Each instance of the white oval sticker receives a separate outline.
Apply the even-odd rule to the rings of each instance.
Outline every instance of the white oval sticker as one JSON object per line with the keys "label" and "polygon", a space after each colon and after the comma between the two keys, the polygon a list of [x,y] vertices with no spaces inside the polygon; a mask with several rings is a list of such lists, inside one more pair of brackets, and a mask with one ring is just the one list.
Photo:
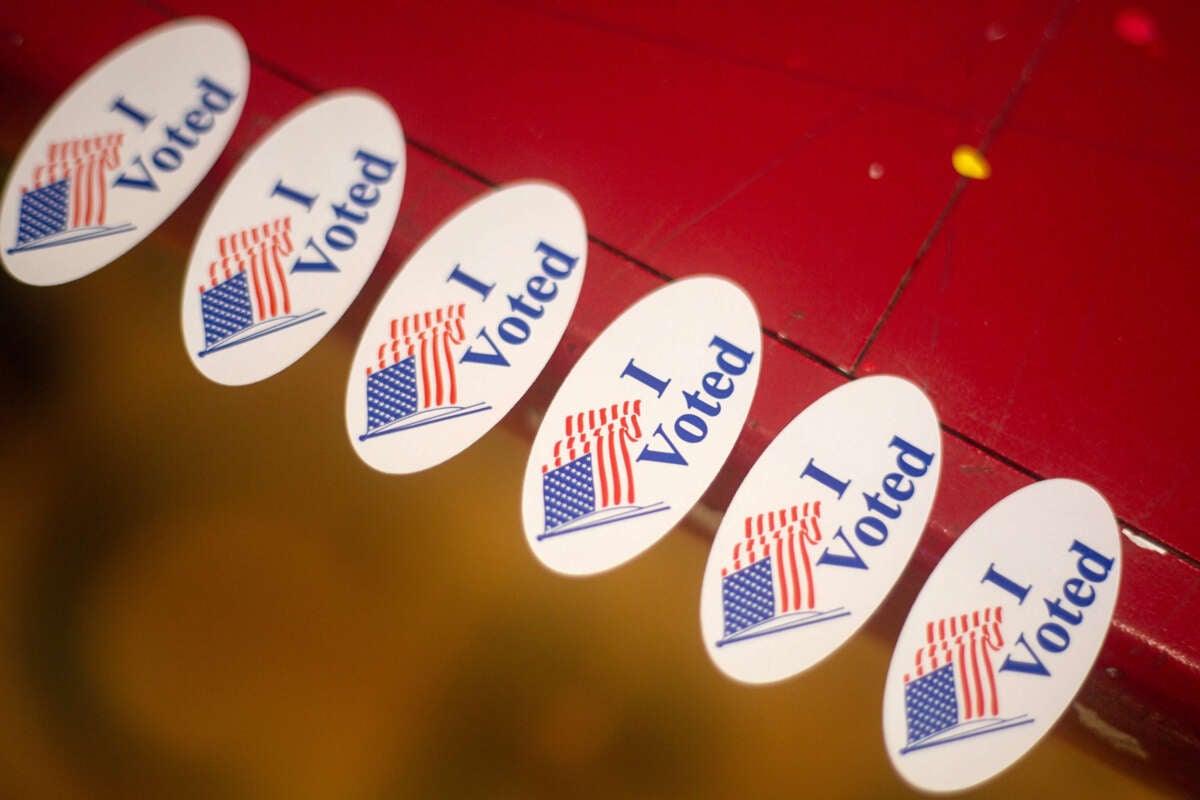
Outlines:
{"label": "white oval sticker", "polygon": [[552,401],[536,436],[524,477],[523,518],[527,539],[536,556],[551,569],[568,574],[593,574],[623,563],[659,540],[698,500],[726,460],[742,428],[756,388],[761,362],[761,337],[756,307],[740,287],[720,277],[701,276],[674,282],[641,299],[612,322],[581,357]]}
{"label": "white oval sticker", "polygon": [[228,385],[248,384],[276,374],[303,356],[332,328],[361,290],[384,249],[399,209],[405,174],[404,138],[397,118],[386,101],[363,91],[340,91],[315,98],[289,114],[248,154],[224,185],[196,238],[184,286],[182,306],[184,341],[195,366],[210,379]]}
{"label": "white oval sticker", "polygon": [[937,488],[943,455],[937,415],[921,389],[898,377],[877,376],[857,380],[828,393],[791,421],[756,462],[732,501],[713,542],[701,590],[701,627],[705,645],[715,664],[730,677],[750,683],[772,682],[797,674],[826,657],[853,635],[882,603],[907,564],[924,529]]}
{"label": "white oval sticker", "polygon": [[896,770],[914,787],[945,793],[969,788],[1001,772],[1035,745],[1066,709],[1092,667],[1110,625],[1121,579],[1120,536],[1108,502],[1091,487],[1073,480],[1054,479],[1027,486],[996,504],[965,531],[937,566],[912,607],[897,643],[885,683],[883,723],[886,748]]}
{"label": "white oval sticker", "polygon": [[573,313],[585,273],[587,237],[583,215],[572,197],[561,189],[539,181],[513,185],[485,195],[449,218],[412,256],[383,295],[361,337],[349,377],[345,413],[348,432],[358,454],[368,465],[388,473],[411,473],[440,464],[478,440],[507,413],[538,376],[558,344]]}
{"label": "white oval sticker", "polygon": [[243,107],[249,80],[249,58],[239,34],[227,24],[213,19],[184,19],[159,26],[126,43],[88,71],[55,103],[24,146],[11,172],[0,205],[0,257],[13,277],[35,286],[59,284],[78,279],[112,262],[154,231],[189,195],[211,168],[232,134]]}

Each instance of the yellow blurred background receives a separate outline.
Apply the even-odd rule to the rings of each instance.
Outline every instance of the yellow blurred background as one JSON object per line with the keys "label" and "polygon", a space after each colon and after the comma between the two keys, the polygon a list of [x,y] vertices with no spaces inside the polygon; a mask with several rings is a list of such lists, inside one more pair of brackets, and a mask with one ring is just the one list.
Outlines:
{"label": "yellow blurred background", "polygon": [[[750,688],[725,680],[709,662],[699,636],[698,593],[708,542],[703,532],[678,530],[633,563],[596,578],[570,581],[542,570],[527,550],[519,519],[520,479],[528,447],[520,407],[509,423],[448,464],[414,476],[385,476],[358,462],[343,431],[343,393],[356,331],[346,320],[303,361],[259,385],[233,389],[208,383],[189,365],[179,328],[180,281],[204,200],[203,191],[168,226],[115,264],[72,285],[32,289],[0,276],[0,407],[6,426],[0,456],[0,797],[555,798],[907,797],[911,794],[888,766],[880,730],[881,692],[894,630],[869,629],[809,674],[774,686]],[[977,791],[977,797],[1087,796],[1094,799],[1167,796],[1135,759],[1099,744],[1069,712],[1056,733],[1008,773]]]}

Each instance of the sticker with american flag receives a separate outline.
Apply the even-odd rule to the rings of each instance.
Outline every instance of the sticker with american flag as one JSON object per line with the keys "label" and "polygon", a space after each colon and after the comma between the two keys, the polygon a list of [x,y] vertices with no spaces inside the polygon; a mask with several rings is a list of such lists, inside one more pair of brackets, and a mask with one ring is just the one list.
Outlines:
{"label": "sticker with american flag", "polygon": [[[56,285],[75,280],[108,265],[153,233],[196,188],[225,148],[242,112],[249,82],[249,58],[241,37],[230,25],[212,18],[180,18],[147,30],[105,55],[72,83],[33,130],[12,165],[0,201],[0,261],[15,278],[31,285]],[[87,15],[62,14],[58,29],[65,41],[87,40]]]}
{"label": "sticker with american flag", "polygon": [[403,132],[392,108],[380,98],[362,90],[342,90],[314,96],[278,121],[227,177],[193,245],[183,292],[181,312],[185,345],[194,366],[209,379],[228,385],[242,385],[262,380],[288,367],[315,347],[348,309],[371,275],[387,242],[400,205],[405,175]]}
{"label": "sticker with american flag", "polygon": [[1093,488],[1072,479],[1051,479],[1033,483],[1002,499],[960,534],[923,586],[897,639],[884,686],[882,723],[885,745],[894,769],[911,785],[926,792],[955,792],[974,787],[1012,766],[1051,730],[1094,668],[1116,604],[1121,576],[1121,544],[1117,524],[1107,501]]}
{"label": "sticker with american flag", "polygon": [[523,529],[532,552],[549,569],[568,575],[596,574],[630,560],[664,537],[699,500],[724,463],[743,428],[758,381],[761,358],[761,333],[755,305],[741,287],[718,276],[696,276],[672,282],[640,299],[609,324],[575,364],[543,416],[525,468],[522,501]]}
{"label": "sticker with american flag", "polygon": [[737,491],[714,538],[701,587],[700,606],[701,635],[709,656],[721,671],[735,680],[756,684],[785,680],[812,667],[844,644],[884,602],[909,561],[927,521],[939,479],[941,439],[936,413],[927,397],[913,384],[895,376],[873,376],[849,382],[819,397],[783,428],[755,463]]}
{"label": "sticker with american flag", "polygon": [[507,415],[535,381],[557,347],[574,312],[586,272],[587,234],[582,212],[572,196],[559,187],[542,181],[523,181],[488,191],[458,209],[435,230],[397,271],[376,305],[360,335],[347,382],[344,409],[347,436],[359,457],[373,468],[392,474],[409,474],[440,464],[475,443]]}
{"label": "sticker with american flag", "polygon": [[204,333],[204,348],[197,353],[203,356],[274,333],[311,320],[324,314],[323,309],[315,308],[294,311],[284,262],[294,251],[291,217],[285,216],[222,236],[217,240],[208,271],[208,280],[199,286],[199,302]]}
{"label": "sticker with american flag", "polygon": [[541,540],[604,526],[668,509],[662,502],[639,503],[635,483],[635,473],[631,450],[643,437],[640,400],[624,401],[567,415],[562,423],[562,435],[554,442],[550,459],[542,465],[542,494],[545,518],[544,529],[537,538]]}
{"label": "sticker with american flag", "polygon": [[359,435],[360,441],[375,437],[451,420],[491,409],[485,401],[461,402],[457,374],[456,354],[465,340],[466,305],[459,303],[393,318],[388,325],[389,336],[378,345],[374,361],[365,368],[366,430]]}

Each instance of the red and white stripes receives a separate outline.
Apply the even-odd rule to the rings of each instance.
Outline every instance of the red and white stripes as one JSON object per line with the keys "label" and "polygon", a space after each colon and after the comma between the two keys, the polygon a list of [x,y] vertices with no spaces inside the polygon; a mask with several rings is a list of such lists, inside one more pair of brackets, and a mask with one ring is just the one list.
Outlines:
{"label": "red and white stripes", "polygon": [[805,503],[746,517],[744,521],[744,536],[732,549],[730,565],[722,569],[722,577],[769,557],[773,559],[773,583],[776,589],[776,615],[811,609],[815,606],[815,593],[809,547],[823,540],[819,522],[821,511],[820,502]]}
{"label": "red and white stripes", "polygon": [[991,654],[997,652],[1004,644],[1000,626],[1002,619],[1002,608],[998,606],[928,622],[926,626],[926,643],[915,653],[913,673],[903,676],[906,683],[950,663],[955,663],[963,721],[998,714],[998,700]]}
{"label": "red and white stripes", "polygon": [[597,509],[635,503],[635,492],[630,445],[642,438],[642,430],[639,422],[641,400],[622,402],[570,415],[564,420],[564,436],[554,443],[552,462],[542,466],[543,473],[568,463],[588,453],[592,453],[595,460],[593,473],[598,477],[597,498]]}
{"label": "red and white stripes", "polygon": [[125,135],[120,132],[102,135],[73,139],[49,144],[46,162],[35,167],[32,187],[23,187],[23,192],[45,186],[64,179],[71,179],[70,227],[104,225],[107,212],[107,172],[120,164],[120,150]]}
{"label": "red and white stripes", "polygon": [[[383,369],[408,357],[415,356],[421,389],[421,409],[458,403],[456,368],[452,348],[465,340],[465,305],[461,303],[392,319],[390,326],[390,338],[379,346],[377,354],[378,369]],[[372,370],[369,366],[366,373],[370,375]]]}
{"label": "red and white stripes", "polygon": [[[291,313],[291,301],[283,261],[294,249],[291,234],[291,217],[283,217],[218,238],[218,258],[210,263],[208,286],[214,287],[239,273],[248,272],[253,290],[255,319],[259,321]],[[207,285],[201,285],[200,292],[204,291]]]}

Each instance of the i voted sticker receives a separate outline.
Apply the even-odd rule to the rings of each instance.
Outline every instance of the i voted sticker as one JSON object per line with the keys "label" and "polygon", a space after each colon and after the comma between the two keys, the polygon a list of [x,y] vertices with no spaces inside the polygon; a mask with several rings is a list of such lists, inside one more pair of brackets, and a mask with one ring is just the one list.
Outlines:
{"label": "i voted sticker", "polygon": [[885,686],[883,722],[887,752],[895,768],[911,785],[928,791],[947,792],[970,788],[1010,766],[1040,740],[1066,709],[1092,667],[1111,622],[1121,578],[1120,538],[1114,516],[1105,499],[1089,486],[1073,480],[1055,479],[1029,485],[996,504],[962,534],[933,572],[913,606],[895,648]]}
{"label": "i voted sticker", "polygon": [[26,142],[11,171],[0,206],[0,257],[13,277],[33,285],[54,285],[78,279],[112,262],[154,231],[189,195],[211,168],[227,143],[241,113],[249,81],[249,58],[239,34],[227,24],[213,19],[195,18],[166,23],[128,42],[89,70],[57,101]]}
{"label": "i voted sticker", "polygon": [[792,420],[760,457],[737,492],[714,539],[701,590],[701,629],[706,648],[714,663],[730,677],[749,683],[765,683],[796,675],[826,657],[853,635],[882,603],[907,564],[924,529],[937,488],[942,461],[940,428],[932,404],[915,385],[894,376],[876,376],[854,381],[828,393]]}
{"label": "i voted sticker", "polygon": [[405,177],[404,139],[397,117],[385,100],[364,91],[341,91],[316,97],[284,118],[233,172],[207,216],[194,245],[183,292],[182,320],[185,343],[194,365],[211,380],[230,385],[248,384],[271,376],[298,360],[324,337],[359,293],[382,253],[397,216]]}
{"label": "i voted sticker", "polygon": [[757,383],[761,360],[761,338],[758,317],[752,301],[739,286],[719,277],[703,276],[677,281],[646,296],[619,316],[584,353],[552,401],[535,438],[524,478],[522,512],[527,539],[536,556],[549,568],[565,574],[592,574],[614,567],[640,553],[666,534],[701,496],[727,458],[744,423]]}
{"label": "i voted sticker", "polygon": [[347,391],[345,413],[348,432],[357,454],[370,466],[388,473],[411,473],[440,464],[478,440],[510,410],[544,368],[562,336],[574,310],[585,272],[587,240],[584,218],[574,199],[560,188],[538,181],[502,187],[467,206],[442,225],[414,254],[389,286],[369,320],[355,353]]}

